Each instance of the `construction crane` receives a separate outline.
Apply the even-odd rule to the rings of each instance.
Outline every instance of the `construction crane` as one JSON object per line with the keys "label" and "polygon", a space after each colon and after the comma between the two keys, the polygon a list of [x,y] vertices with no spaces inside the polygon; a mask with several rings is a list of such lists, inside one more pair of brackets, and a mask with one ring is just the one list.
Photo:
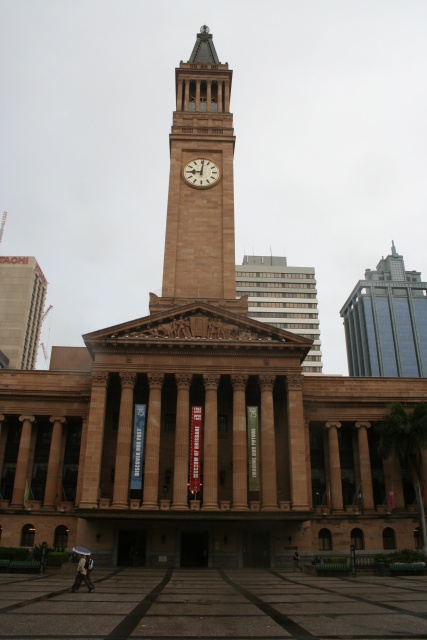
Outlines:
{"label": "construction crane", "polygon": [[46,364],[47,366],[48,362],[48,355],[47,350],[43,342],[39,345],[43,348],[42,349],[44,356]]}
{"label": "construction crane", "polygon": [[49,312],[52,310],[53,306],[51,304],[43,314],[42,317],[42,321],[43,323],[45,319]]}
{"label": "construction crane", "polygon": [[0,243],[1,243],[4,231],[4,228],[7,216],[7,212],[4,212],[3,214],[1,223],[0,228]]}

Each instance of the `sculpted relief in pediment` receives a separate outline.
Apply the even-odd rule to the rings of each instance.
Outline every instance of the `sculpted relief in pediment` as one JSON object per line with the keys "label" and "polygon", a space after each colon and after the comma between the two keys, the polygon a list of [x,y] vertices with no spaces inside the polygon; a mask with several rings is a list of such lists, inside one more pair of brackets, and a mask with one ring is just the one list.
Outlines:
{"label": "sculpted relief in pediment", "polygon": [[265,332],[261,333],[253,330],[247,326],[225,321],[221,318],[202,315],[197,315],[185,316],[181,315],[174,318],[167,322],[152,323],[140,328],[127,331],[125,335],[111,337],[115,337],[165,339],[197,339],[220,340],[271,340],[271,336]]}

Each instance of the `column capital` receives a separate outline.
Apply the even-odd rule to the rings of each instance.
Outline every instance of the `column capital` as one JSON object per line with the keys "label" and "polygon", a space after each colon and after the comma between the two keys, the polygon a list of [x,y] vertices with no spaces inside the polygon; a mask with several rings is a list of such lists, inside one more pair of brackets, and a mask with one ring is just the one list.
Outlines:
{"label": "column capital", "polygon": [[135,384],[136,380],[136,373],[130,372],[124,371],[126,372],[119,372],[119,376],[122,388],[133,388]]}
{"label": "column capital", "polygon": [[60,422],[59,423],[63,424],[66,422],[66,418],[62,416],[51,416],[48,420],[52,423]]}
{"label": "column capital", "polygon": [[149,384],[150,389],[161,389],[163,385],[165,376],[163,373],[158,372],[154,372],[152,373],[148,373],[147,376]]}
{"label": "column capital", "polygon": [[242,374],[236,374],[231,376],[231,380],[232,386],[234,391],[239,390],[245,391],[248,380],[248,375]]}
{"label": "column capital", "polygon": [[208,373],[203,375],[203,378],[205,389],[217,390],[220,380],[220,374],[213,372],[212,373]]}
{"label": "column capital", "polygon": [[360,430],[358,429],[364,428],[368,429],[372,426],[370,422],[356,422],[354,426],[355,426],[355,429]]}
{"label": "column capital", "polygon": [[325,429],[329,430],[334,427],[337,429],[341,428],[341,426],[342,426],[340,422],[326,422],[325,425]]}
{"label": "column capital", "polygon": [[273,389],[276,378],[276,376],[272,374],[262,374],[258,376],[258,378],[259,384],[261,388],[261,390],[271,390]]}
{"label": "column capital", "polygon": [[107,387],[109,382],[109,372],[101,371],[92,371],[92,386],[103,386]]}
{"label": "column capital", "polygon": [[23,416],[19,416],[19,421],[22,422],[29,421],[27,422],[33,423],[35,420],[35,416],[27,415],[21,415]]}
{"label": "column capital", "polygon": [[303,376],[299,374],[292,374],[294,375],[289,375],[285,376],[285,382],[287,391],[294,390],[300,390],[302,389],[303,381]]}
{"label": "column capital", "polygon": [[184,389],[189,389],[191,385],[192,380],[192,376],[193,377],[191,373],[183,372],[179,372],[175,374],[175,379],[177,387],[177,388]]}

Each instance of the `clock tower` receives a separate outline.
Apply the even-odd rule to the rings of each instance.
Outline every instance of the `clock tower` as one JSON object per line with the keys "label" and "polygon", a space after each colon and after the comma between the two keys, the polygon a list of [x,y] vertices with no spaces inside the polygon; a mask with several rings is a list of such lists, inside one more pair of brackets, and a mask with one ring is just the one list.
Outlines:
{"label": "clock tower", "polygon": [[235,141],[230,103],[232,71],[219,61],[208,26],[202,26],[189,60],[176,68],[176,105],[170,137],[170,174],[163,274],[162,299],[151,293],[150,304],[151,312],[185,304],[193,300],[205,300],[222,307],[236,308],[234,214],[233,161]]}

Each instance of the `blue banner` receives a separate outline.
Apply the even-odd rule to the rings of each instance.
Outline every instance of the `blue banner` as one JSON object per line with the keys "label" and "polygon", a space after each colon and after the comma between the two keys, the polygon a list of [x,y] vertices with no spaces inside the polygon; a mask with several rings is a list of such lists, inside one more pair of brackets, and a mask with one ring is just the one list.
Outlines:
{"label": "blue banner", "polygon": [[143,453],[144,447],[144,439],[146,419],[146,404],[135,404],[134,423],[134,435],[133,440],[132,463],[130,489],[135,489],[140,490],[142,487]]}

